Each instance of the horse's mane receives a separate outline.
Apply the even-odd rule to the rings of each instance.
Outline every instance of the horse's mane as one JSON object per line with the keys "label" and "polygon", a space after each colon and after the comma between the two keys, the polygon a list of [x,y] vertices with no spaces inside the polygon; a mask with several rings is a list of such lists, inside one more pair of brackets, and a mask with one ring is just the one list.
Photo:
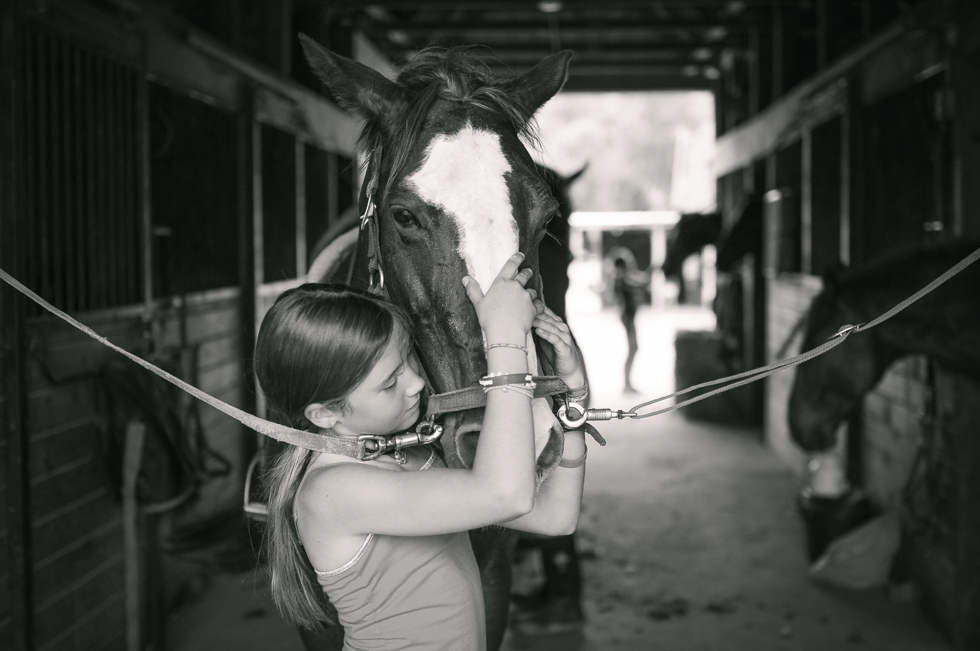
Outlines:
{"label": "horse's mane", "polygon": [[377,172],[386,179],[382,194],[387,194],[393,181],[408,162],[410,153],[417,142],[433,104],[440,99],[456,102],[465,107],[486,111],[502,117],[526,143],[535,144],[537,139],[532,107],[526,106],[516,94],[508,92],[508,80],[495,79],[487,62],[489,57],[477,46],[459,46],[450,48],[430,47],[421,50],[399,73],[395,81],[402,89],[406,104],[405,108],[367,119],[358,142],[360,154],[376,164],[377,154],[383,151],[383,168]]}

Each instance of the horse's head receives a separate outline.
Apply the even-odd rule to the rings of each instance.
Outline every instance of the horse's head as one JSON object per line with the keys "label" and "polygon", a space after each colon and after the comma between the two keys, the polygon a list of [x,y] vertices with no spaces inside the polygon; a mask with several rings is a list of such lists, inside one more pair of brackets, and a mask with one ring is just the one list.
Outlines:
{"label": "horse's head", "polygon": [[[882,375],[888,360],[873,330],[850,336],[846,342],[821,355],[798,366],[789,402],[789,421],[791,436],[807,452],[825,451],[835,445],[837,427],[860,406],[865,393],[873,388]],[[862,323],[863,319],[857,309],[847,301],[846,295],[832,278],[825,278],[825,289],[813,300],[806,318],[807,324],[801,350],[806,351],[815,348],[834,336],[842,325]]]}
{"label": "horse's head", "polygon": [[709,244],[714,244],[720,233],[722,224],[721,213],[691,213],[683,214],[678,222],[667,232],[667,249],[662,269],[666,277],[680,279],[684,261],[691,255],[698,252],[705,246]]}
{"label": "horse's head", "polygon": [[[536,272],[528,285],[543,294],[538,272],[538,245],[558,205],[521,140],[530,136],[533,113],[559,90],[566,79],[570,51],[553,55],[522,76],[501,83],[493,80],[484,64],[469,49],[429,50],[418,54],[393,82],[364,66],[327,51],[307,38],[302,42],[310,63],[341,105],[366,119],[359,144],[369,164],[368,179],[377,178],[374,198],[377,205],[384,279],[391,300],[406,309],[413,319],[419,355],[434,392],[442,392],[474,386],[487,369],[481,331],[460,279],[469,274],[486,292],[505,260],[518,250],[525,254],[525,265]],[[474,410],[446,416],[442,441],[448,462],[471,466],[483,412]],[[561,430],[545,399],[532,402],[541,478],[561,459]],[[538,358],[529,336],[529,363],[532,373],[538,373]]]}

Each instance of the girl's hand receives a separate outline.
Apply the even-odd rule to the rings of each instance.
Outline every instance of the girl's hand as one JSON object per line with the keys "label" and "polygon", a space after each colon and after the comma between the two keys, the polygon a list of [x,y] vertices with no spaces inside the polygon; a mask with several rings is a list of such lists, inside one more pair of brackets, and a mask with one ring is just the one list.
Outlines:
{"label": "girl's hand", "polygon": [[517,253],[506,261],[497,277],[484,295],[477,281],[467,276],[462,279],[468,296],[475,308],[480,325],[486,335],[488,343],[524,343],[526,335],[531,329],[537,309],[533,303],[534,293],[524,287],[533,272],[529,269],[517,270],[524,259],[523,254]]}
{"label": "girl's hand", "polygon": [[555,370],[565,383],[571,388],[575,388],[585,385],[585,378],[583,366],[580,354],[567,325],[551,310],[540,301],[534,301],[539,313],[532,324],[536,334],[553,345],[555,353]]}

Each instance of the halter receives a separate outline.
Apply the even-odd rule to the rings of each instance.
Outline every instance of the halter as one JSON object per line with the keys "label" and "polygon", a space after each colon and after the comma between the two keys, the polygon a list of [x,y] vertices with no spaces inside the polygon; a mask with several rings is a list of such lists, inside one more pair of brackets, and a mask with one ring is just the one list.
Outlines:
{"label": "halter", "polygon": [[[366,234],[367,240],[368,292],[387,298],[380,242],[376,193],[378,193],[382,151],[379,145],[370,155],[364,185],[365,207],[360,217],[360,231]],[[557,416],[565,430],[578,429],[584,425],[587,432],[601,445],[605,445],[605,441],[594,427],[584,422],[586,410],[576,403],[568,401],[567,394],[569,389],[561,379],[553,374],[532,378],[536,385],[534,397],[541,398],[565,394],[564,404],[557,409]],[[486,407],[486,395],[479,385],[438,394],[428,392],[427,397],[427,417],[419,427],[427,423],[430,428],[438,428],[441,436],[441,426],[435,424],[435,420],[446,414]],[[439,439],[427,440],[415,435],[412,439],[404,441],[397,450],[407,447],[432,443]],[[423,369],[420,369],[427,387],[431,386]],[[390,451],[381,446],[375,457]],[[543,367],[549,365],[546,360],[538,358]]]}

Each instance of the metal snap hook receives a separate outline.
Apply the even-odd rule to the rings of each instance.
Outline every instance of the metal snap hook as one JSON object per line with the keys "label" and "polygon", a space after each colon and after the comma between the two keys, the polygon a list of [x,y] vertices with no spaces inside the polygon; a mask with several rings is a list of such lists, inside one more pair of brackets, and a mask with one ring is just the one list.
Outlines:
{"label": "metal snap hook", "polygon": [[[588,419],[588,414],[585,408],[576,402],[566,402],[566,404],[559,407],[557,414],[558,419],[566,429],[577,429],[584,425]],[[568,412],[572,410],[577,411],[580,415],[576,418],[571,418]]]}

